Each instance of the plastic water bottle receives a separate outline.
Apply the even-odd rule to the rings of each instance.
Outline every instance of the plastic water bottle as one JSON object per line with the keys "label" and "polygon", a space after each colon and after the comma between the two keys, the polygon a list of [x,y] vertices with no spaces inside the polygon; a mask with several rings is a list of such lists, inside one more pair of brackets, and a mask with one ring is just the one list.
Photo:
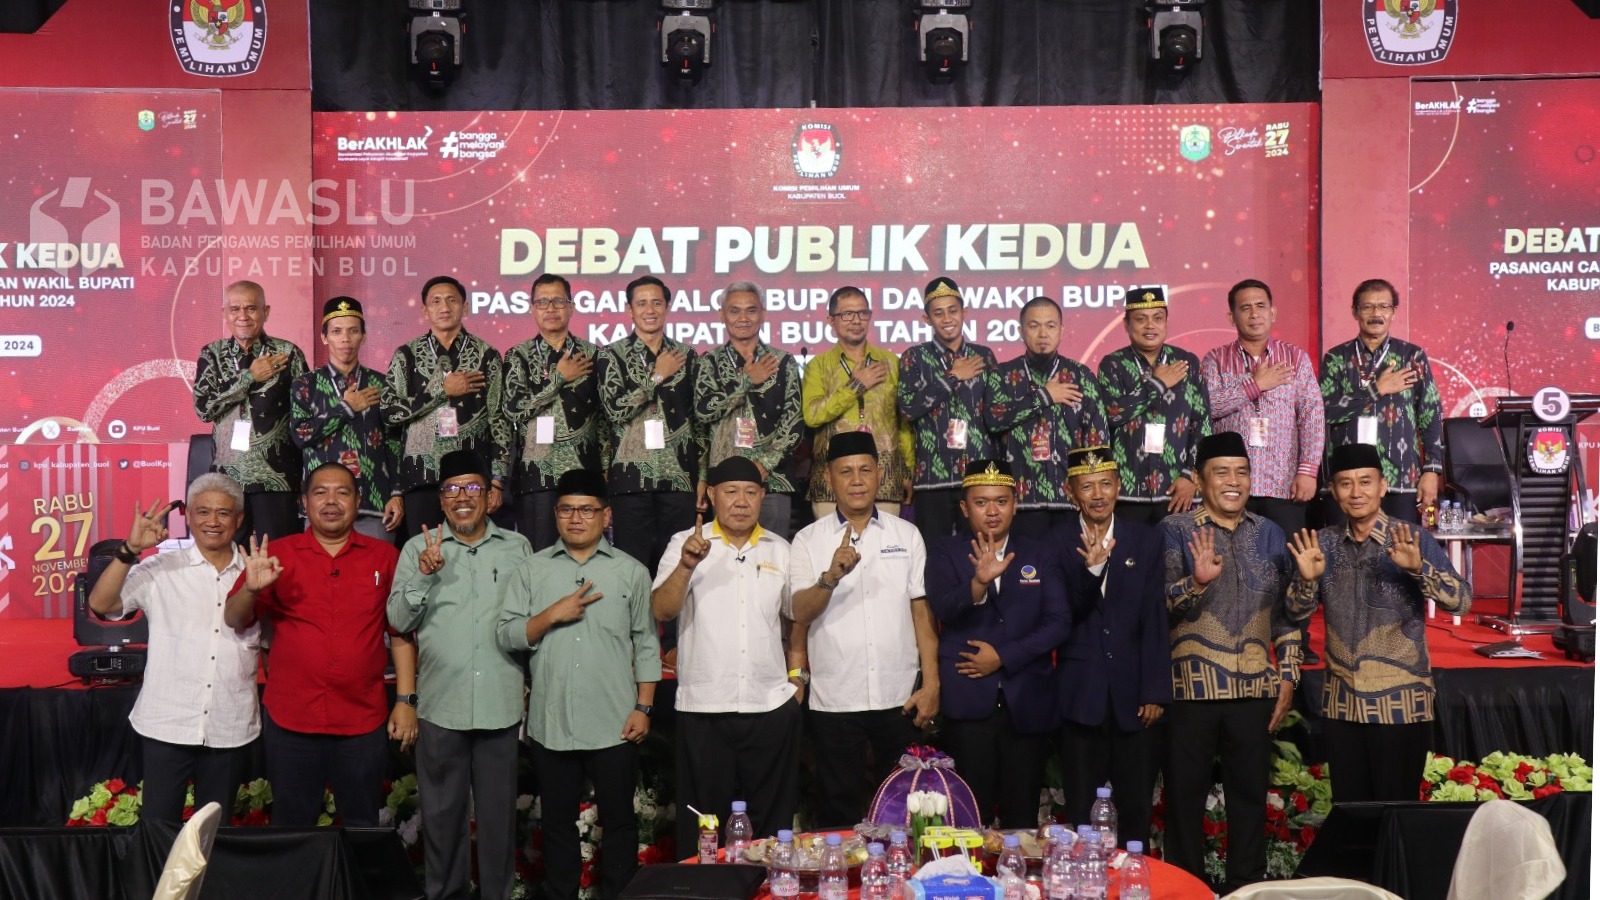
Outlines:
{"label": "plastic water bottle", "polygon": [[914,868],[914,863],[905,832],[900,830],[891,831],[889,847],[886,854],[886,870],[889,881],[891,900],[904,900],[905,886],[909,880]]}
{"label": "plastic water bottle", "polygon": [[746,801],[736,800],[731,803],[731,813],[726,824],[725,835],[725,862],[736,863],[744,862],[744,853],[751,843],[753,835],[753,827],[747,812]]}
{"label": "plastic water bottle", "polygon": [[862,868],[861,877],[860,900],[890,900],[891,887],[884,847],[880,842],[873,842],[868,845],[868,857]]}
{"label": "plastic water bottle", "polygon": [[848,892],[848,877],[846,857],[842,845],[841,835],[837,833],[829,833],[825,839],[825,848],[821,857],[818,884],[818,900],[847,900]]}
{"label": "plastic water bottle", "polygon": [[1089,822],[1099,835],[1102,845],[1102,853],[1108,855],[1119,846],[1117,835],[1117,812],[1111,800],[1111,788],[1107,787],[1096,788],[1096,799],[1092,805],[1089,816]]}
{"label": "plastic water bottle", "polygon": [[800,890],[800,881],[792,829],[779,829],[769,862],[769,872],[768,881],[770,894],[775,898],[787,899],[798,897]]}
{"label": "plastic water bottle", "polygon": [[1143,855],[1143,842],[1134,840],[1127,843],[1128,854],[1120,870],[1118,883],[1120,900],[1152,900],[1152,891],[1149,866]]}
{"label": "plastic water bottle", "polygon": [[1106,900],[1108,891],[1106,871],[1106,857],[1101,843],[1094,839],[1098,836],[1092,829],[1081,835],[1079,843],[1083,845],[1082,854],[1077,873],[1075,899],[1080,900]]}
{"label": "plastic water bottle", "polygon": [[1055,826],[1050,830],[1053,837],[1051,849],[1043,864],[1044,893],[1046,900],[1071,900],[1074,891],[1072,883],[1072,869],[1073,863],[1071,855],[1072,843],[1061,826]]}
{"label": "plastic water bottle", "polygon": [[1002,877],[1008,873],[1014,874],[1025,881],[1026,877],[1026,861],[1022,853],[1019,834],[1009,834],[1004,837],[1003,848],[996,865],[996,874]]}

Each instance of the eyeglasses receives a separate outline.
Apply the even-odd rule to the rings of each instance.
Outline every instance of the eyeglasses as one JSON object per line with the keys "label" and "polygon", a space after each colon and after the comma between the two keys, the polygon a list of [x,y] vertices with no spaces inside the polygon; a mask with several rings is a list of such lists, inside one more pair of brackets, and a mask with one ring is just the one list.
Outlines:
{"label": "eyeglasses", "polygon": [[1357,311],[1362,315],[1370,315],[1377,314],[1382,315],[1390,313],[1395,310],[1395,306],[1388,304],[1378,305],[1364,304],[1357,307]]}
{"label": "eyeglasses", "polygon": [[558,309],[563,309],[572,304],[570,300],[564,299],[541,298],[532,301],[535,308],[541,310]]}
{"label": "eyeglasses", "polygon": [[843,311],[832,314],[832,317],[844,321],[862,321],[869,320],[872,315],[872,310],[860,310],[858,311]]}
{"label": "eyeglasses", "polygon": [[554,509],[558,518],[570,518],[575,515],[583,521],[591,521],[601,511],[601,507],[591,506],[582,506],[560,505]]}
{"label": "eyeglasses", "polygon": [[485,490],[484,485],[474,483],[465,485],[457,484],[445,485],[441,487],[440,492],[443,496],[450,498],[460,497],[464,493],[469,496],[475,498]]}

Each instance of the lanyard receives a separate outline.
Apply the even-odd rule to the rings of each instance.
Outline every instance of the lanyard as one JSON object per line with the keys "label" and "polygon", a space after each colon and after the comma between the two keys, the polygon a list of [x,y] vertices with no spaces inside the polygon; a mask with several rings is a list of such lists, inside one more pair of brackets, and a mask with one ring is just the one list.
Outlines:
{"label": "lanyard", "polygon": [[1370,358],[1369,363],[1362,365],[1361,359],[1362,344],[1358,338],[1355,348],[1355,354],[1358,372],[1361,372],[1361,384],[1366,385],[1371,384],[1377,376],[1377,370],[1385,357],[1389,346],[1390,338],[1386,336],[1383,342]]}
{"label": "lanyard", "polygon": [[[1037,386],[1043,388],[1053,381],[1059,369],[1061,361],[1061,356],[1055,355],[1050,373],[1041,381],[1037,381]],[[1029,374],[1030,378],[1034,377],[1033,368],[1025,362],[1024,365]]]}
{"label": "lanyard", "polygon": [[451,349],[444,349],[430,330],[428,337],[428,344],[433,357],[434,368],[438,370],[441,365],[441,350],[443,353],[444,364],[450,367],[443,370],[447,373],[453,371],[454,361],[451,356],[454,349],[458,347],[461,340],[465,335],[465,329],[457,334],[456,340]]}
{"label": "lanyard", "polygon": [[1153,368],[1167,363],[1170,348],[1164,344],[1158,352],[1158,357],[1154,365],[1150,364],[1144,357],[1142,353],[1135,351],[1133,355],[1146,377],[1153,375]]}
{"label": "lanyard", "polygon": [[331,362],[327,365],[330,379],[334,385],[337,393],[341,395],[352,386],[360,385],[362,368],[358,361],[349,376],[343,376]]}
{"label": "lanyard", "polygon": [[[858,419],[864,421],[865,417],[865,406],[864,393],[857,393]],[[853,371],[845,355],[841,350],[840,359],[840,363],[848,378],[853,378]],[[864,363],[871,362],[870,349],[864,351],[863,360]]]}

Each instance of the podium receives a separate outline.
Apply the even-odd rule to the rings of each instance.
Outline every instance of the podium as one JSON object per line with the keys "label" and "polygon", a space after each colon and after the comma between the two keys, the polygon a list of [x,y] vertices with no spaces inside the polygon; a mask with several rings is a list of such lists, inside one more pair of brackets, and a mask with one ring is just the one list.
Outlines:
{"label": "podium", "polygon": [[1512,534],[1510,561],[1511,595],[1506,616],[1480,616],[1478,621],[1512,636],[1554,632],[1561,627],[1559,603],[1561,594],[1563,558],[1582,523],[1582,515],[1573,516],[1573,504],[1586,495],[1586,482],[1578,450],[1576,425],[1600,410],[1600,394],[1570,395],[1547,388],[1533,397],[1501,397],[1479,424],[1496,431],[1511,490]]}

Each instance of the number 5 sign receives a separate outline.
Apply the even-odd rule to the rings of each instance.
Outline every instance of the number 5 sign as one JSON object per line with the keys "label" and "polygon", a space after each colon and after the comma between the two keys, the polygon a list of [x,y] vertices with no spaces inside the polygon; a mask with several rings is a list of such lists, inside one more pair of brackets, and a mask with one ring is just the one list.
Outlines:
{"label": "number 5 sign", "polygon": [[1556,386],[1548,386],[1538,390],[1532,397],[1532,405],[1535,415],[1542,421],[1548,423],[1557,423],[1565,421],[1571,411],[1571,402],[1567,393]]}

